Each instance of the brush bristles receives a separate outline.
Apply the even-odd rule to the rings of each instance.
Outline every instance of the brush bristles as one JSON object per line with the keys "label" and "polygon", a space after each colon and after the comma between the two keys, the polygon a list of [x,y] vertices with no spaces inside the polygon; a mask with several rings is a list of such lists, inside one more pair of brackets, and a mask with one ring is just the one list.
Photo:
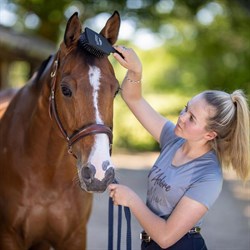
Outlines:
{"label": "brush bristles", "polygon": [[79,43],[82,48],[87,51],[91,54],[99,58],[104,56],[106,54],[104,53],[91,45],[83,34],[82,34],[79,40]]}

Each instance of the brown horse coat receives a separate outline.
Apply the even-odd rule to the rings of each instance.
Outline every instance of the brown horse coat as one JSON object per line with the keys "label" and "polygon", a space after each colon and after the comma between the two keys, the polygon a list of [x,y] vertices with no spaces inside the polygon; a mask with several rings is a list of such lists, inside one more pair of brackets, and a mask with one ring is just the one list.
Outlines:
{"label": "brown horse coat", "polygon": [[[85,190],[103,192],[114,177],[109,152],[109,139],[106,133],[91,134],[79,140],[71,147],[76,159],[68,153],[67,143],[57,126],[55,119],[51,119],[49,115],[52,79],[50,74],[54,70],[55,60],[59,60],[56,78],[55,97],[58,116],[68,134],[73,134],[81,128],[95,123],[104,125],[112,129],[113,109],[113,99],[119,86],[112,67],[107,57],[97,58],[82,49],[78,41],[82,35],[80,23],[76,13],[68,21],[63,41],[58,52],[43,63],[40,69],[14,97],[0,121],[0,250],[48,250],[52,247],[56,250],[82,250],[86,248],[86,225],[91,211],[92,199],[92,194],[81,189],[78,184]],[[113,45],[117,39],[120,23],[119,13],[115,12],[109,19],[101,32]]]}

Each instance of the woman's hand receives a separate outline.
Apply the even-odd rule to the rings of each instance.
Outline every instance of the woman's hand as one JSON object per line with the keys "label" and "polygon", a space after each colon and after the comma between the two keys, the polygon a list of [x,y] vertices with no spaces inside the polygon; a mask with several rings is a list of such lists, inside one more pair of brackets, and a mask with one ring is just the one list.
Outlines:
{"label": "woman's hand", "polygon": [[[135,52],[132,48],[127,48],[123,46],[114,46],[114,48],[120,53],[115,53],[113,54],[116,60],[124,67],[129,71],[135,73],[133,74],[137,74],[141,75],[142,73],[142,66],[141,62],[139,58]],[[121,53],[122,55],[122,56],[120,55]]]}
{"label": "woman's hand", "polygon": [[128,187],[123,185],[117,184],[111,184],[108,186],[109,194],[109,195],[112,199],[115,205],[121,205],[123,206],[130,207],[137,197],[137,194],[132,190]]}

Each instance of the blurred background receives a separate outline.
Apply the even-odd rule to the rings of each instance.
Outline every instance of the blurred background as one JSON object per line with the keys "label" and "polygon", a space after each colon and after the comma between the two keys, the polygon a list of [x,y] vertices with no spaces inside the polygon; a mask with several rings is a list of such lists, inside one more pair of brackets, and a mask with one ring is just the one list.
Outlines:
{"label": "blurred background", "polygon": [[[100,0],[55,0],[51,1],[43,0],[0,0],[0,88],[15,87],[22,86],[39,66],[41,62],[51,54],[55,53],[63,36],[67,20],[74,12],[78,12],[79,16],[82,21],[83,27],[87,26],[99,32],[115,9],[119,12],[122,20],[118,43],[134,48],[141,58],[143,63],[143,89],[145,97],[157,110],[171,119],[175,120],[179,112],[192,96],[205,89],[218,89],[231,92],[235,89],[243,89],[248,97],[250,93],[250,0],[202,0]],[[138,151],[150,151],[158,150],[158,146],[153,140],[141,127],[118,96],[115,101],[115,116],[114,127],[115,133],[114,150],[120,149]],[[118,79],[122,81],[125,71],[110,57]]]}
{"label": "blurred background", "polygon": [[[99,32],[115,10],[119,11],[121,18],[121,27],[117,43],[134,48],[139,55],[143,63],[143,90],[145,98],[162,114],[175,121],[179,113],[192,96],[206,89],[216,89],[231,92],[236,89],[242,89],[249,98],[250,94],[250,0],[244,0],[94,0],[55,0],[51,1],[43,0],[0,0],[0,89],[23,86],[42,62],[51,54],[55,53],[62,39],[67,21],[73,13],[77,12],[82,22],[83,28],[87,26]],[[158,145],[136,120],[118,95],[115,100],[113,158],[122,182],[134,188],[143,199],[146,194],[146,180],[147,172],[157,156]],[[250,246],[250,187],[249,182],[244,186],[233,176],[227,172],[221,196],[208,216],[209,218],[203,231],[208,240],[209,250],[248,250]],[[107,196],[96,195],[91,219],[89,225],[89,249],[103,249],[103,242],[107,240],[107,221],[103,214],[106,208],[97,204],[106,204]],[[110,56],[113,65],[118,79],[121,84],[126,71]],[[133,228],[137,236],[141,229],[136,220],[132,218]],[[135,250],[139,248],[139,238],[134,237]],[[96,237],[99,228],[97,241],[90,240]]]}

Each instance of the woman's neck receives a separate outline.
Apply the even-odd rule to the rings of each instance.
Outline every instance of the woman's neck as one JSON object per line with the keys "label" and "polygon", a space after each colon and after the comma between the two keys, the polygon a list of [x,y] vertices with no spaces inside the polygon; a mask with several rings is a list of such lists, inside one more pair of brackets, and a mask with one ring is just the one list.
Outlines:
{"label": "woman's neck", "polygon": [[204,144],[202,145],[195,143],[195,145],[191,144],[191,143],[187,141],[180,147],[180,152],[181,150],[182,154],[191,159],[194,159],[199,157],[210,151],[212,149],[209,143]]}
{"label": "woman's neck", "polygon": [[205,154],[211,150],[211,148],[209,145],[205,145],[201,146],[200,144],[198,147],[197,143],[195,146],[190,145],[190,143],[186,142],[176,151],[176,152],[173,158],[172,163],[174,166],[178,167],[183,165],[195,159],[200,157]]}

